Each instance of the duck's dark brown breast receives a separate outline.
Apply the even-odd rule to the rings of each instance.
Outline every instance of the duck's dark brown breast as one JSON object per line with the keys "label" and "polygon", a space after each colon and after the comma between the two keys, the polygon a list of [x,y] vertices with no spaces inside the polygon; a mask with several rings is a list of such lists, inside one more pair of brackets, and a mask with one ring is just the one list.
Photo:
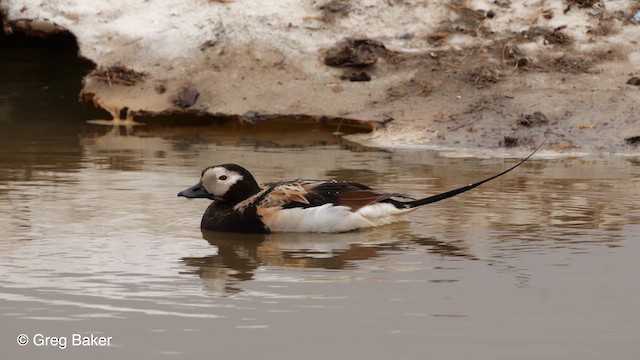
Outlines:
{"label": "duck's dark brown breast", "polygon": [[227,232],[256,233],[268,233],[269,231],[258,217],[255,206],[249,206],[240,211],[234,210],[232,206],[222,205],[215,202],[208,207],[203,216],[201,223],[201,228],[208,230]]}

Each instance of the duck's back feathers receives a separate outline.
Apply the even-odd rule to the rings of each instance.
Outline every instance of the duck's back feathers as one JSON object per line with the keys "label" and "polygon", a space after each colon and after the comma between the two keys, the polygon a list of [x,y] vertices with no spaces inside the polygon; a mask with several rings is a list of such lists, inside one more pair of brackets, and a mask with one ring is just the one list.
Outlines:
{"label": "duck's back feathers", "polygon": [[367,205],[393,198],[414,199],[405,194],[397,193],[388,193],[375,191],[368,187],[359,183],[333,180],[329,181],[307,180],[295,180],[293,181],[271,183],[263,185],[263,189],[268,191],[265,194],[265,200],[281,206],[284,208],[311,207],[320,206],[329,203],[337,205],[345,206],[355,211]]}

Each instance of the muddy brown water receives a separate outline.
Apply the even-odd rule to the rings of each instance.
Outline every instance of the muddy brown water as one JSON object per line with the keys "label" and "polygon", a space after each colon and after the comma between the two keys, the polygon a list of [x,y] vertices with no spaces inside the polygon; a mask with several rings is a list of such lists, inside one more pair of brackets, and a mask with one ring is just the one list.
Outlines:
{"label": "muddy brown water", "polygon": [[[343,144],[326,126],[304,127],[285,126],[276,131],[256,131],[246,126],[151,126],[134,128],[129,136],[85,123],[87,113],[41,94],[51,86],[37,81],[3,83],[0,98],[0,260],[0,347],[3,359],[185,359],[189,358],[338,359],[636,359],[640,334],[640,167],[637,159],[620,157],[533,159],[514,172],[461,196],[425,207],[393,225],[342,234],[294,234],[242,235],[200,231],[199,220],[208,202],[175,197],[178,191],[196,182],[202,167],[232,161],[247,166],[261,182],[295,178],[351,179],[384,190],[426,195],[448,190],[492,175],[515,163],[518,159],[456,159],[434,152],[394,151],[366,151]],[[72,346],[73,334],[111,337],[111,347]],[[38,346],[45,337],[67,338],[66,348],[59,345]],[[21,348],[16,341],[19,334],[27,335],[29,343]]]}

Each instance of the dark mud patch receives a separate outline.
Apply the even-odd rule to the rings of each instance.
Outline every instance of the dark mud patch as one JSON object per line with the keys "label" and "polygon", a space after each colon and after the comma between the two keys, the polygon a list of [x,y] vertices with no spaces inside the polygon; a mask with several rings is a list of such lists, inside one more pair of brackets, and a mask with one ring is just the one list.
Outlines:
{"label": "dark mud patch", "polygon": [[519,117],[516,121],[516,125],[522,127],[530,128],[532,127],[536,127],[549,124],[550,121],[546,115],[539,111],[537,111],[532,114],[525,114]]}
{"label": "dark mud patch", "polygon": [[513,68],[526,68],[530,61],[526,56],[525,52],[516,45],[507,41],[502,47],[502,63],[507,66]]}
{"label": "dark mud patch", "polygon": [[590,73],[594,65],[592,58],[584,56],[572,56],[565,55],[557,57],[553,57],[546,60],[546,71],[553,71],[563,73],[577,74],[584,73]]}
{"label": "dark mud patch", "polygon": [[322,11],[322,21],[329,23],[335,22],[336,18],[342,18],[347,17],[352,8],[350,2],[346,0],[332,0],[318,6],[318,10]]}
{"label": "dark mud patch", "polygon": [[519,142],[519,138],[515,137],[508,136],[504,136],[502,141],[500,142],[499,146],[502,147],[508,148],[517,147]]}
{"label": "dark mud patch", "polygon": [[430,45],[438,47],[444,45],[449,37],[449,34],[445,32],[440,32],[436,33],[433,33],[427,36],[427,40]]}
{"label": "dark mud patch", "polygon": [[483,88],[489,86],[489,85],[498,83],[502,77],[500,69],[496,66],[486,65],[482,65],[469,71],[469,80],[478,88]]}
{"label": "dark mud patch", "polygon": [[110,87],[114,84],[128,86],[132,86],[139,82],[144,80],[146,76],[145,72],[140,72],[126,66],[119,65],[108,67],[99,67],[92,71],[88,76],[89,76],[101,82],[107,83]]}
{"label": "dark mud patch", "polygon": [[566,8],[564,10],[565,13],[569,12],[575,5],[579,8],[592,8],[596,6],[597,5],[602,7],[604,6],[601,1],[602,0],[564,0],[567,4]]}
{"label": "dark mud patch", "polygon": [[635,135],[637,136],[631,136],[624,139],[626,144],[632,146],[636,146],[640,145],[640,135]]}
{"label": "dark mud patch", "polygon": [[554,29],[554,30],[544,36],[544,40],[545,44],[563,45],[567,45],[571,44],[573,40],[570,36],[563,32],[559,29]]}
{"label": "dark mud patch", "polygon": [[483,26],[485,19],[495,17],[495,13],[491,11],[491,15],[482,10],[476,10],[466,3],[466,0],[453,0],[448,6],[456,15],[456,19],[451,22],[446,28],[442,28],[443,32],[454,32],[461,33],[476,37],[480,34],[489,34],[489,31],[485,28]]}
{"label": "dark mud patch", "polygon": [[336,67],[354,67],[359,68],[371,66],[375,64],[379,57],[388,55],[388,51],[383,43],[370,39],[346,39],[345,41],[328,50],[325,55],[324,59],[324,63],[329,66]]}
{"label": "dark mud patch", "polygon": [[371,74],[370,76],[367,72],[361,71],[359,72],[349,72],[344,74],[339,77],[343,80],[347,80],[353,82],[366,82],[371,81]]}
{"label": "dark mud patch", "polygon": [[500,114],[505,107],[505,102],[510,98],[497,94],[490,96],[483,96],[478,99],[471,104],[464,112],[466,114],[470,114],[480,112],[491,111]]}
{"label": "dark mud patch", "polygon": [[[432,84],[432,92],[446,92],[462,88],[470,85],[477,89],[489,89],[512,78],[531,73],[591,74],[596,72],[595,67],[602,62],[622,60],[627,52],[618,45],[610,45],[591,52],[580,52],[574,49],[574,40],[565,33],[565,27],[555,27],[532,26],[525,31],[511,33],[500,39],[485,38],[476,45],[463,48],[454,48],[443,50],[432,49],[419,54],[396,53],[392,56],[388,56],[386,62],[396,68],[416,70],[415,81]],[[447,30],[433,33],[426,39],[432,46],[437,47],[448,41],[454,35]],[[411,92],[396,86],[388,92],[389,98],[394,99],[403,97]],[[546,42],[545,48],[525,51],[531,43],[538,43]]]}
{"label": "dark mud patch", "polygon": [[429,96],[434,89],[433,85],[425,81],[417,80],[419,79],[414,78],[403,84],[393,87],[387,89],[387,98],[390,100],[395,100],[409,96],[417,96],[424,97]]}

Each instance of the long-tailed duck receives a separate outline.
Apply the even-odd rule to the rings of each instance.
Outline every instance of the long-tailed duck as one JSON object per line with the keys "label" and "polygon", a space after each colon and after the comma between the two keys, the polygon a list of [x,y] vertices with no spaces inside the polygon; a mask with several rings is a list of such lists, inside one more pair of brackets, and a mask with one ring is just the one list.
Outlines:
{"label": "long-tailed duck", "polygon": [[420,206],[436,202],[463,193],[509,172],[518,167],[527,160],[539,149],[541,144],[533,153],[512,167],[498,174],[478,182],[439,194],[417,199],[401,193],[378,192],[365,185],[353,182],[332,180],[297,180],[276,182],[259,185],[249,171],[237,164],[226,164],[211,166],[203,170],[199,183],[178,193],[178,196],[190,198],[207,198],[214,201],[204,213],[201,224],[202,229],[229,232],[252,232],[257,233],[280,232],[313,232],[334,233],[343,232],[390,223],[398,220],[399,216],[415,210]]}

